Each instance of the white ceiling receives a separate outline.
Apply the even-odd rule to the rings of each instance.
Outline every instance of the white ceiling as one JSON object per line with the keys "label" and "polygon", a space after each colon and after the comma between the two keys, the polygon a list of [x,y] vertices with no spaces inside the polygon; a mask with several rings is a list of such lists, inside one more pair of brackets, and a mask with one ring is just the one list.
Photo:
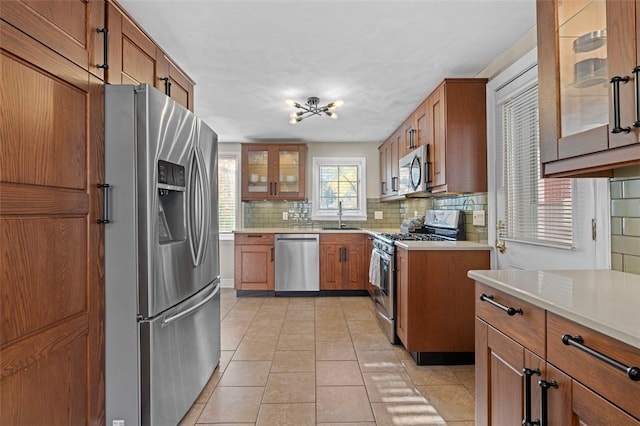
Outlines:
{"label": "white ceiling", "polygon": [[[236,0],[120,0],[118,1],[165,51],[196,81],[194,111],[218,132],[221,142],[281,141],[330,142],[383,142],[444,77],[474,77],[535,24],[535,0],[396,0],[376,1],[300,0],[258,1]],[[310,96],[318,96],[322,105],[337,99],[345,100],[335,121],[325,116],[311,117],[295,125],[288,124],[288,114],[294,110],[284,104],[285,99],[292,98],[302,103]]]}

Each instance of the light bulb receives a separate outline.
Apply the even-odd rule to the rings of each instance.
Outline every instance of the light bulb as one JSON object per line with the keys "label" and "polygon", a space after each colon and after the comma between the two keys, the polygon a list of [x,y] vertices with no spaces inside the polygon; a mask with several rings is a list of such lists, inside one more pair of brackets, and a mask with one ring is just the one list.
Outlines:
{"label": "light bulb", "polygon": [[290,99],[286,99],[285,102],[285,104],[292,107],[295,106],[296,102],[294,100]]}
{"label": "light bulb", "polygon": [[342,100],[337,100],[332,103],[335,108],[342,106],[344,103],[344,101]]}
{"label": "light bulb", "polygon": [[291,124],[297,124],[299,120],[295,117],[290,117],[289,122]]}
{"label": "light bulb", "polygon": [[329,116],[333,119],[337,119],[338,117],[337,113],[333,112],[329,113]]}
{"label": "light bulb", "polygon": [[296,112],[292,112],[289,114],[289,118],[291,119],[295,119],[296,118],[298,114]]}

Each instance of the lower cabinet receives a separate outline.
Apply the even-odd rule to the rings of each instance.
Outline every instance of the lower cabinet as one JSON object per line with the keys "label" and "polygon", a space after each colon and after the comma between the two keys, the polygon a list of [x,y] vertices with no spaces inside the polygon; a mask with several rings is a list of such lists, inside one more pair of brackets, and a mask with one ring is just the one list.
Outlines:
{"label": "lower cabinet", "polygon": [[367,290],[367,279],[368,263],[366,266],[366,234],[358,233],[342,233],[330,234],[322,233],[320,237],[320,290]]}
{"label": "lower cabinet", "polygon": [[[489,287],[476,282],[476,425],[573,425],[609,425],[640,426],[640,381],[633,380],[625,373],[594,355],[594,351],[628,366],[640,366],[640,350]],[[568,343],[565,335],[581,341],[581,348]]]}
{"label": "lower cabinet", "polygon": [[473,281],[466,277],[468,269],[489,269],[489,251],[462,250],[408,250],[397,247],[396,256],[396,332],[406,349],[411,352],[443,353],[467,353],[473,356],[474,346],[474,302]]}
{"label": "lower cabinet", "polygon": [[234,273],[234,288],[237,290],[275,290],[275,270],[274,266],[275,256],[274,234],[248,234],[235,234]]}

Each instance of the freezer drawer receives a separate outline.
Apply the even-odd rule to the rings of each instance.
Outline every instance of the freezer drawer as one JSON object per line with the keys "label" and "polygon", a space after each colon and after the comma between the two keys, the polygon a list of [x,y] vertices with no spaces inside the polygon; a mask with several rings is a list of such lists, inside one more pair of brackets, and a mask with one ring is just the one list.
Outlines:
{"label": "freezer drawer", "polygon": [[141,361],[141,425],[176,425],[192,405],[210,378],[220,359],[220,305],[219,282],[216,281],[189,299],[150,321],[140,323]]}

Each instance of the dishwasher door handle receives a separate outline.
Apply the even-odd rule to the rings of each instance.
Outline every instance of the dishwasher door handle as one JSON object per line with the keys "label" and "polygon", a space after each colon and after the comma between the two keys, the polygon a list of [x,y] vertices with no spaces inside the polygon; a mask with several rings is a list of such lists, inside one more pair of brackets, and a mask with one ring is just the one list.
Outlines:
{"label": "dishwasher door handle", "polygon": [[312,242],[318,241],[318,238],[309,237],[307,238],[277,238],[276,241],[314,241]]}

